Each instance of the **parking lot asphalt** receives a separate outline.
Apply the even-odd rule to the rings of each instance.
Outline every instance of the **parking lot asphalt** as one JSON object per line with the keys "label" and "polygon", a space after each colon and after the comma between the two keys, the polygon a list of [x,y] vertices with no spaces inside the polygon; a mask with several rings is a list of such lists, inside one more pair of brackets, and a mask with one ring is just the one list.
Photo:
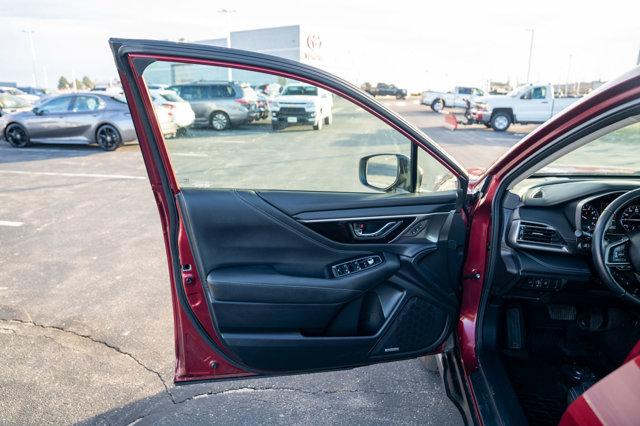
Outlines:
{"label": "parking lot asphalt", "polygon": [[[5,349],[0,354],[0,424],[72,423],[77,422],[113,424],[144,423],[283,423],[306,424],[347,423],[458,424],[462,420],[444,394],[438,375],[422,369],[416,359],[338,372],[173,387],[172,381],[173,367],[173,331],[166,261],[158,216],[138,146],[134,143],[107,154],[95,147],[42,145],[15,150],[2,141],[0,147],[0,346]],[[518,130],[497,134],[480,127],[453,131],[442,128],[442,117],[411,101],[384,100],[459,158],[465,166],[485,166],[522,136]]]}

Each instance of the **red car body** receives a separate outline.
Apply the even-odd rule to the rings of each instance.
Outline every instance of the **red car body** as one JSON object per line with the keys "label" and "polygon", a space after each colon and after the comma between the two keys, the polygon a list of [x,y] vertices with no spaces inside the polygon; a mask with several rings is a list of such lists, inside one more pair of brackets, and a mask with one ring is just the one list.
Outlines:
{"label": "red car body", "polygon": [[[172,259],[180,259],[181,264],[195,264],[193,247],[185,227],[185,219],[180,216],[178,223],[171,223],[172,210],[176,209],[176,196],[181,189],[174,175],[168,174],[164,181],[158,167],[171,170],[171,162],[167,150],[154,151],[152,139],[163,140],[154,115],[149,113],[153,108],[142,74],[137,67],[144,61],[164,61],[227,67],[270,73],[315,85],[335,93],[359,106],[386,123],[439,160],[444,154],[406,130],[411,126],[398,124],[401,120],[380,105],[372,106],[375,101],[367,102],[310,74],[293,74],[262,62],[251,64],[246,61],[226,61],[215,55],[225,49],[211,49],[211,57],[182,54],[183,44],[159,43],[130,40],[112,40],[111,43],[123,86],[128,99],[162,224],[170,273],[174,312],[176,365],[174,382],[181,383],[206,380],[248,377],[258,374],[255,370],[241,368],[234,360],[234,354],[228,350],[211,320],[201,275],[192,269],[178,272]],[[500,423],[499,416],[489,416],[480,409],[480,405],[490,403],[491,397],[486,390],[476,389],[470,377],[483,369],[482,357],[479,353],[478,341],[481,325],[483,292],[489,270],[496,204],[505,178],[515,167],[564,135],[603,113],[640,97],[640,67],[604,86],[533,131],[483,172],[469,179],[467,191],[469,201],[466,215],[468,242],[462,274],[462,290],[458,322],[455,328],[454,358],[462,370],[457,377],[470,398],[466,401],[467,419],[478,424]],[[590,389],[570,405],[560,423],[564,425],[593,424],[634,424],[640,417],[640,356],[631,354],[626,363]],[[461,169],[448,162],[442,162],[453,174],[460,175]],[[205,334],[223,350],[214,350],[206,340]],[[171,234],[177,232],[178,247],[171,245]],[[451,349],[452,342],[441,345],[442,350]],[[178,296],[179,291],[184,291],[186,304]]]}

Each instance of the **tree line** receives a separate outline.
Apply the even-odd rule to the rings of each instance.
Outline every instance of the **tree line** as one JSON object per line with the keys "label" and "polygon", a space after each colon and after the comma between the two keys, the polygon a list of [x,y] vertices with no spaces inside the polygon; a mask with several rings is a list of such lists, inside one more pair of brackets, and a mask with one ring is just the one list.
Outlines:
{"label": "tree line", "polygon": [[[76,89],[81,90],[90,90],[94,89],[95,85],[94,81],[90,78],[88,76],[84,76],[81,80],[76,78],[75,81],[75,85]],[[60,90],[67,90],[73,88],[73,80],[69,80],[63,76],[59,76],[57,88]]]}

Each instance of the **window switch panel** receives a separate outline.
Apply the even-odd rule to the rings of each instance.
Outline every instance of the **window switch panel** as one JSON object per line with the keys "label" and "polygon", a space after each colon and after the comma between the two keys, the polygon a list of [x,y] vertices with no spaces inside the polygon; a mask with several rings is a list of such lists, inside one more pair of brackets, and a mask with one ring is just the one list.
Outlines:
{"label": "window switch panel", "polygon": [[378,255],[372,255],[365,257],[361,258],[338,264],[331,267],[333,274],[336,278],[355,273],[378,265],[382,263],[382,257]]}

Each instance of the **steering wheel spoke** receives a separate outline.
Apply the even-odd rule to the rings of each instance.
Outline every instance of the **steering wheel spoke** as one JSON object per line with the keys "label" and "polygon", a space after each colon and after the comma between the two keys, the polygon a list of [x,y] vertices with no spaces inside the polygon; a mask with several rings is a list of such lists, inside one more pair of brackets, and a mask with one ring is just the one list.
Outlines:
{"label": "steering wheel spoke", "polygon": [[631,263],[629,257],[629,251],[630,239],[626,236],[625,236],[615,241],[610,243],[605,246],[604,253],[605,265],[610,268],[615,268],[623,270],[627,270],[631,268]]}

